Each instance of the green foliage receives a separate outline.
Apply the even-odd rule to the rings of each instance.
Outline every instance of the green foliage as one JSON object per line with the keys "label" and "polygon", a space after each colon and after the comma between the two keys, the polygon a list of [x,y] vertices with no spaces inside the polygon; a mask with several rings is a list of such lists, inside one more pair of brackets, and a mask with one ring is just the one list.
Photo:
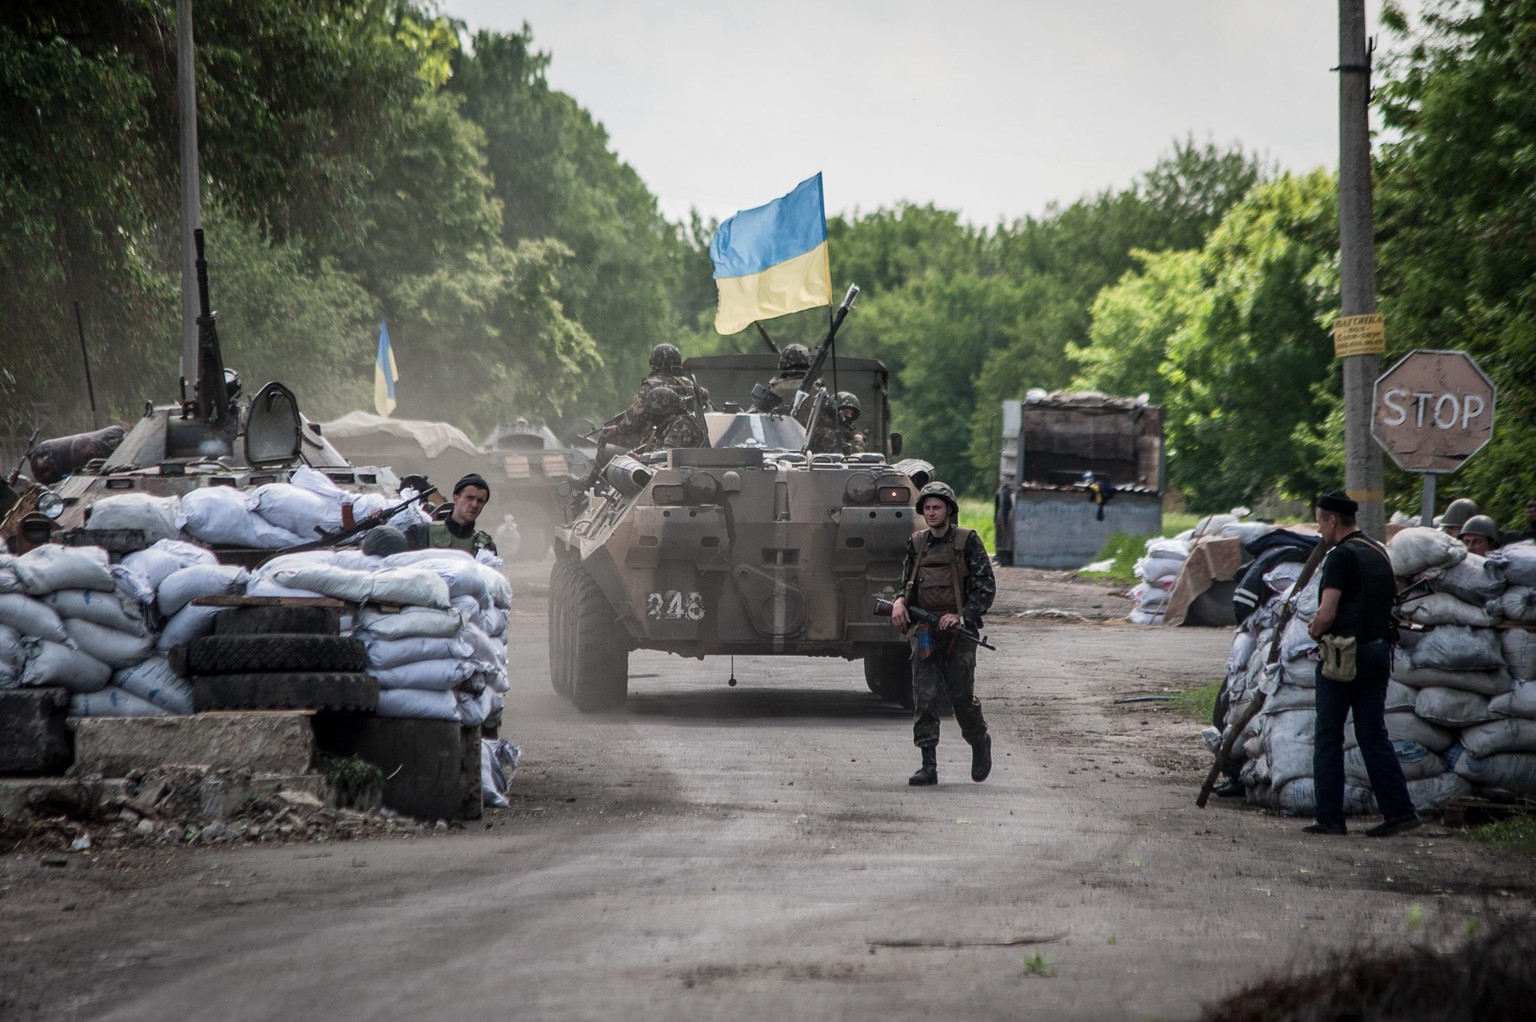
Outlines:
{"label": "green foliage", "polygon": [[1133,570],[1134,563],[1146,554],[1147,536],[1133,536],[1117,530],[1107,540],[1094,561],[1099,562],[1113,559],[1113,564],[1107,571],[1081,572],[1084,577],[1108,579],[1126,585],[1134,585],[1137,580]]}
{"label": "green foliage", "polygon": [[989,552],[995,552],[995,530],[994,507],[993,502],[974,498],[960,498],[959,526],[973,530],[981,538]]}
{"label": "green foliage", "polygon": [[1047,978],[1055,976],[1055,967],[1044,957],[1042,953],[1037,951],[1033,955],[1021,956],[1020,960],[1026,975]]}
{"label": "green foliage", "polygon": [[1177,693],[1169,705],[1174,710],[1191,719],[1204,724],[1212,720],[1215,704],[1223,683],[1220,678],[1202,685],[1193,687]]}
{"label": "green foliage", "polygon": [[1528,815],[1519,815],[1473,828],[1469,835],[1476,841],[1489,847],[1530,857],[1536,857],[1536,819]]}

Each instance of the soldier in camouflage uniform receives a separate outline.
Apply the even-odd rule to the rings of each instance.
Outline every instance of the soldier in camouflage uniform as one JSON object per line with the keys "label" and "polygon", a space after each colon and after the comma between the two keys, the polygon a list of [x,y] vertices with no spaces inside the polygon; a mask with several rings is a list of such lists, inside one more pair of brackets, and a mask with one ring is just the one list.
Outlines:
{"label": "soldier in camouflage uniform", "polygon": [[676,346],[664,343],[654,347],[649,360],[649,374],[642,382],[630,406],[612,423],[603,428],[602,435],[607,446],[619,450],[631,450],[647,442],[653,429],[655,413],[647,408],[647,395],[657,387],[668,387],[691,413],[694,403],[701,409],[708,407],[709,393],[684,374],[681,353]]}
{"label": "soldier in camouflage uniform", "polygon": [[[780,353],[779,374],[768,382],[768,390],[778,398],[779,402],[759,403],[755,410],[762,412],[774,411],[791,412],[795,393],[799,390],[811,365],[810,351],[801,344],[790,344]],[[805,400],[795,417],[803,426],[807,423],[812,405],[810,400]],[[818,380],[808,397],[814,396],[814,390],[821,386]]]}
{"label": "soldier in camouflage uniform", "polygon": [[975,645],[947,632],[963,626],[979,632],[984,614],[990,609],[996,589],[991,562],[981,538],[972,530],[955,526],[959,506],[950,486],[934,481],[921,489],[915,506],[928,527],[908,538],[902,594],[893,601],[892,623],[905,631],[912,622],[906,607],[912,605],[940,616],[936,630],[920,624],[911,629],[914,708],[914,741],[921,751],[922,765],[908,780],[911,785],[937,784],[936,748],[940,732],[939,700],[942,692],[948,692],[961,733],[972,749],[971,777],[976,783],[986,779],[992,766],[991,741],[980,705],[974,694]]}
{"label": "soldier in camouflage uniform", "polygon": [[636,449],[641,452],[707,446],[697,417],[686,407],[676,391],[666,386],[655,386],[648,391],[644,399],[645,414],[641,424],[647,433]]}
{"label": "soldier in camouflage uniform", "polygon": [[495,555],[498,550],[491,536],[475,527],[478,518],[489,498],[489,486],[480,474],[472,473],[461,478],[454,486],[452,503],[444,504],[439,510],[440,519],[429,524],[428,545],[435,548],[454,548],[475,554],[484,549]]}
{"label": "soldier in camouflage uniform", "polygon": [[811,447],[814,453],[837,453],[845,456],[865,452],[864,436],[854,425],[861,411],[857,396],[849,392],[839,392],[830,406],[825,409],[819,419]]}

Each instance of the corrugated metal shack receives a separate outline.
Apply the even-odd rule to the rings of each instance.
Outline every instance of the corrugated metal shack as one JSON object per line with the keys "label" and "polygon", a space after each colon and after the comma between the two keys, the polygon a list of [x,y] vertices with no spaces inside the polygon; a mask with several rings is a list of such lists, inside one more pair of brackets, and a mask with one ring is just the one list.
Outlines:
{"label": "corrugated metal shack", "polygon": [[1148,403],[1146,397],[1117,398],[1093,391],[1049,393],[1034,389],[1022,400],[1003,401],[1003,439],[995,520],[999,563],[1051,568],[1078,568],[1094,558],[1114,532],[1150,536],[1161,533],[1164,468],[1162,407]]}

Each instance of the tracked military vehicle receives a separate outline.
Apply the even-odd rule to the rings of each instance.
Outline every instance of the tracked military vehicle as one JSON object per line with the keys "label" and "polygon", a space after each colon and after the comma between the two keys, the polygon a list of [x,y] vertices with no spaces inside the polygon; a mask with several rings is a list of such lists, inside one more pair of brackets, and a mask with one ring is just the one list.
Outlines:
{"label": "tracked military vehicle", "polygon": [[[710,446],[614,457],[557,530],[550,584],[550,655],[552,687],[586,712],[620,708],[627,698],[629,652],[650,648],[692,657],[737,654],[841,657],[862,660],[867,686],[882,699],[911,704],[907,645],[887,619],[873,616],[874,599],[898,594],[906,540],[916,527],[913,500],[933,468],[917,459],[893,462],[881,451],[899,452],[899,436],[885,434],[868,444],[877,451],[849,456],[808,452],[807,430],[785,409],[768,412],[716,412],[705,414]],[[743,355],[689,361],[688,365],[719,401],[748,405]],[[838,386],[879,396],[876,423],[885,428],[884,367],[868,359],[857,368],[840,363]],[[807,384],[816,379],[851,292],[820,351]]]}
{"label": "tracked military vehicle", "polygon": [[519,418],[492,431],[480,445],[484,466],[482,471],[493,488],[486,516],[493,526],[507,513],[514,518],[520,539],[516,560],[539,560],[548,555],[564,504],[558,489],[572,477],[584,478],[590,473],[596,452],[595,446],[561,442],[548,427]]}

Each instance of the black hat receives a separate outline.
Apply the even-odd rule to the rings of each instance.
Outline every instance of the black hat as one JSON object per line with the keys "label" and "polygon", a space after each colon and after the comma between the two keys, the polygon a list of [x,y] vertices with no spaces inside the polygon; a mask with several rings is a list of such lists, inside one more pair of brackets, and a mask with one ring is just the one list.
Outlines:
{"label": "black hat", "polygon": [[362,552],[369,555],[382,557],[405,551],[410,547],[407,538],[400,529],[387,525],[376,527],[368,531],[361,545]]}
{"label": "black hat", "polygon": [[457,496],[461,490],[468,486],[474,486],[483,489],[489,494],[490,488],[484,478],[479,473],[470,473],[459,479],[455,484],[452,492],[454,496]]}
{"label": "black hat", "polygon": [[1352,515],[1357,513],[1359,504],[1342,491],[1334,491],[1318,497],[1314,505],[1319,509],[1329,512]]}

